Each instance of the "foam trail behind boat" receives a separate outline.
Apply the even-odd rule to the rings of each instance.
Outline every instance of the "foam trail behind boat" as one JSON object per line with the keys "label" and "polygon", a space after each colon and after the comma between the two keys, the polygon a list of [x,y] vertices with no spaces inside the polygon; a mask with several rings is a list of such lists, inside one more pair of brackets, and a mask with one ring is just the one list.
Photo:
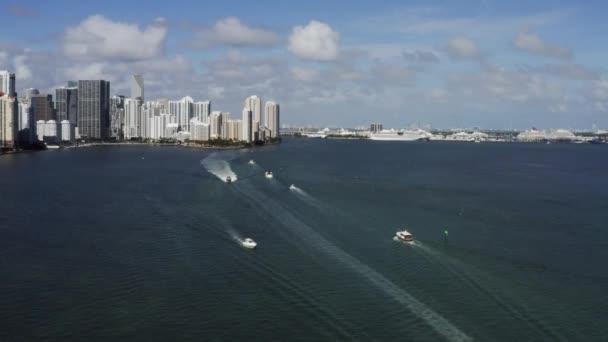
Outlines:
{"label": "foam trail behind boat", "polygon": [[302,189],[292,184],[289,188],[296,196],[309,205],[316,208],[317,209],[323,211],[325,210],[325,206],[319,201]]}
{"label": "foam trail behind boat", "polygon": [[227,177],[230,177],[232,182],[237,181],[238,177],[232,170],[228,161],[219,158],[215,152],[209,156],[203,159],[201,163],[205,168],[206,170],[214,175],[224,182],[227,182]]}
{"label": "foam trail behind boat", "polygon": [[470,337],[451,323],[445,318],[386,278],[381,274],[324,238],[311,227],[290,213],[288,209],[275,200],[263,194],[249,184],[243,184],[234,188],[241,194],[277,220],[285,227],[289,229],[301,239],[347,266],[362,276],[399,303],[403,305],[414,314],[423,320],[438,333],[449,341],[473,341]]}

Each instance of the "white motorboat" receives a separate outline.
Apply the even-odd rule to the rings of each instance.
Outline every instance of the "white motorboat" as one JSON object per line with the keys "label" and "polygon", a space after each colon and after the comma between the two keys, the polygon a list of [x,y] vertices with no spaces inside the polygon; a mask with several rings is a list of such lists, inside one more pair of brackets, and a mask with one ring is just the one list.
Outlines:
{"label": "white motorboat", "polygon": [[396,234],[394,238],[395,240],[405,242],[412,243],[414,240],[413,235],[406,230],[402,230],[404,231],[400,231],[396,232]]}
{"label": "white motorboat", "polygon": [[270,171],[266,171],[265,173],[265,177],[269,179],[273,178],[273,173]]}
{"label": "white motorboat", "polygon": [[225,180],[226,183],[231,183],[232,181],[231,177],[229,176],[227,176]]}
{"label": "white motorboat", "polygon": [[257,247],[257,243],[251,239],[249,238],[247,238],[241,241],[242,246],[249,249],[253,249]]}
{"label": "white motorboat", "polygon": [[255,162],[252,160],[251,160],[247,163],[250,165],[255,165]]}
{"label": "white motorboat", "polygon": [[298,188],[293,184],[292,183],[289,187],[290,190],[295,190]]}

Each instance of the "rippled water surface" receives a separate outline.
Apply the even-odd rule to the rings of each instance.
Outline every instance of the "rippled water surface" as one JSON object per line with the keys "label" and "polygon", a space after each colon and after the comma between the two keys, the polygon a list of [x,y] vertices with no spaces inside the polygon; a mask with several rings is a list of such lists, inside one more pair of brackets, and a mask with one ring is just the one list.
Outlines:
{"label": "rippled water surface", "polygon": [[[0,341],[55,340],[136,340],[142,341],[261,340],[298,340],[541,341],[599,341],[608,339],[608,159],[606,146],[577,145],[412,143],[287,139],[283,144],[246,151],[214,151],[169,147],[137,146],[97,147],[0,156]],[[391,240],[396,230],[405,228],[415,235],[416,243],[408,246]],[[256,250],[243,249],[241,241],[249,236],[259,244]],[[274,179],[265,179],[264,170],[273,170]]]}

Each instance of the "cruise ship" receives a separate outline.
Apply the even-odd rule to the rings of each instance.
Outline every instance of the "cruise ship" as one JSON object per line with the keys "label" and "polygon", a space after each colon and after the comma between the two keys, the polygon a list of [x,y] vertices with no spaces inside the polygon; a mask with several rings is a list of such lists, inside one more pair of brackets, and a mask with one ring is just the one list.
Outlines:
{"label": "cruise ship", "polygon": [[370,133],[370,140],[391,141],[409,141],[426,140],[430,140],[433,136],[432,134],[426,131],[420,129],[414,130],[398,130],[391,129],[389,130],[382,130],[375,133]]}

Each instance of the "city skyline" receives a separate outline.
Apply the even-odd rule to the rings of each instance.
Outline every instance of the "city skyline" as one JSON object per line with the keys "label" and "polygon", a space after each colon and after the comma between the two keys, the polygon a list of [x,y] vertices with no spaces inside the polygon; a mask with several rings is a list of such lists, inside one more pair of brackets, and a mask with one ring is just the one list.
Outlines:
{"label": "city skyline", "polygon": [[[530,4],[521,2],[467,1],[457,4],[413,1],[405,5],[401,2],[309,2],[286,7],[272,1],[252,10],[241,1],[229,1],[218,4],[200,4],[191,0],[146,6],[109,0],[103,4],[71,4],[67,1],[31,5],[13,2],[9,6],[5,33],[0,40],[0,70],[14,71],[18,76],[17,93],[32,86],[51,94],[67,79],[105,79],[113,84],[112,94],[130,95],[132,73],[146,78],[146,98],[180,98],[184,96],[210,100],[233,114],[243,111],[235,99],[245,98],[251,94],[264,94],[268,100],[279,100],[290,110],[284,124],[327,126],[365,126],[372,122],[383,122],[386,126],[403,127],[415,123],[437,127],[530,128],[589,128],[593,125],[608,127],[608,78],[604,62],[608,56],[597,33],[608,31],[608,26],[600,15],[606,7],[602,3],[565,5],[558,1],[543,0]],[[70,8],[70,17],[60,13],[65,6]]]}

